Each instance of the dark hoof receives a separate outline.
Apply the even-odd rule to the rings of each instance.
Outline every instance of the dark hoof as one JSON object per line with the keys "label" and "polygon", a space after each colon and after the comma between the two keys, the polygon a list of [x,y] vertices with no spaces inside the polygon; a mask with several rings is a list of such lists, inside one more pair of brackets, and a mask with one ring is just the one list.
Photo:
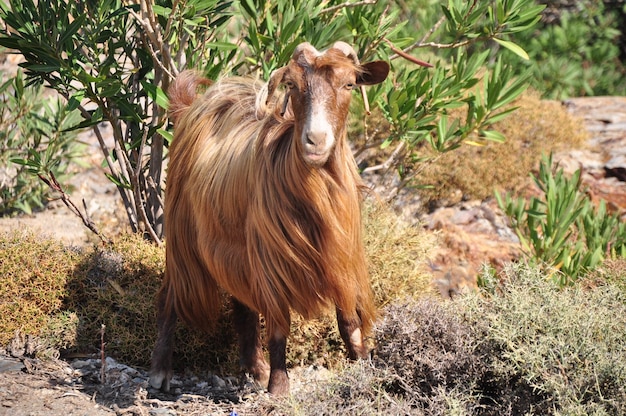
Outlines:
{"label": "dark hoof", "polygon": [[169,393],[170,389],[170,376],[164,371],[160,371],[156,372],[151,372],[149,379],[149,383],[152,387],[156,389],[160,389],[162,392]]}

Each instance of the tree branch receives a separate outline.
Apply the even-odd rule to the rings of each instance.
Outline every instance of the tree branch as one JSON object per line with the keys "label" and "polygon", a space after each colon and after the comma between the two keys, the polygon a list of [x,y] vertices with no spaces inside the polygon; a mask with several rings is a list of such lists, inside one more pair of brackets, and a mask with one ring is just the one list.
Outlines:
{"label": "tree branch", "polygon": [[384,38],[385,41],[389,46],[392,51],[396,53],[396,55],[416,64],[425,67],[433,67],[433,65],[424,61],[418,59],[406,53],[400,49],[396,47],[395,46],[391,41],[386,38]]}
{"label": "tree branch", "polygon": [[88,214],[84,200],[83,203],[85,210],[84,215],[74,203],[62,187],[52,171],[47,171],[48,178],[42,174],[38,174],[38,177],[52,190],[59,193],[61,201],[77,216],[78,216],[86,227],[95,234],[96,234],[103,243],[107,245],[113,243],[110,239],[104,236],[97,228],[95,224],[91,219]]}
{"label": "tree branch", "polygon": [[375,172],[376,171],[389,169],[398,159],[401,153],[404,149],[406,145],[406,141],[402,141],[396,148],[387,160],[381,164],[366,168],[363,171],[363,173]]}
{"label": "tree branch", "polygon": [[329,7],[320,11],[320,13],[328,13],[337,11],[345,8],[356,7],[367,5],[369,5],[376,4],[376,0],[365,0],[354,3],[346,2],[342,4]]}

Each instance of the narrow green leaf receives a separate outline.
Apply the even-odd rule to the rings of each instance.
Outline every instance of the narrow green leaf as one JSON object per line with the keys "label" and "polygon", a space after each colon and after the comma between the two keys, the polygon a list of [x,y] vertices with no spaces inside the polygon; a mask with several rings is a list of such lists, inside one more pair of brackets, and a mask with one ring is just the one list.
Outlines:
{"label": "narrow green leaf", "polygon": [[173,140],[173,136],[172,132],[168,131],[164,129],[158,129],[157,131],[165,140],[168,144],[172,142]]}
{"label": "narrow green leaf", "polygon": [[206,42],[205,46],[210,49],[225,50],[233,50],[238,48],[239,47],[235,44],[227,42]]}
{"label": "narrow green leaf", "polygon": [[73,37],[84,24],[86,18],[86,14],[81,14],[69,25],[67,29],[59,39],[58,44],[61,45],[65,45],[66,42]]}
{"label": "narrow green leaf", "polygon": [[497,131],[493,130],[483,130],[479,132],[481,136],[488,140],[500,143],[504,142],[506,140],[506,136],[503,134]]}
{"label": "narrow green leaf", "polygon": [[492,39],[504,47],[508,49],[525,60],[529,60],[530,59],[528,55],[525,50],[518,45],[510,41],[508,41],[496,38]]}
{"label": "narrow green leaf", "polygon": [[154,100],[159,106],[165,109],[169,108],[169,101],[167,96],[161,88],[145,80],[141,80],[141,83],[144,89],[150,98]]}

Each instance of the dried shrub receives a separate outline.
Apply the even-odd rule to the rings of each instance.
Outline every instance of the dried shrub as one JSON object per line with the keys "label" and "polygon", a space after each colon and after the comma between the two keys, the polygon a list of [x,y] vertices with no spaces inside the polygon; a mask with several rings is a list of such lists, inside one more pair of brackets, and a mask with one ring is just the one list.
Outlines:
{"label": "dried shrub", "polygon": [[60,346],[72,343],[75,330],[75,320],[63,312],[63,300],[68,277],[79,260],[78,252],[63,246],[60,242],[49,239],[42,239],[27,233],[16,232],[11,234],[0,235],[0,275],[2,279],[0,286],[0,346],[5,346],[18,333],[36,336],[51,335],[50,344]]}
{"label": "dried shrub", "polygon": [[[86,254],[69,281],[65,308],[75,312],[80,318],[79,335],[75,349],[85,352],[97,352],[101,348],[100,337],[101,326],[105,325],[106,353],[127,364],[145,367],[149,366],[152,349],[157,335],[155,298],[163,276],[164,266],[164,250],[136,235],[124,235],[109,248],[93,250]],[[210,368],[222,372],[232,372],[237,368],[233,350],[236,346],[228,324],[229,320],[226,299],[223,314],[219,319],[214,334],[209,335],[180,324],[176,331],[175,366],[180,370],[187,368],[194,370]]]}
{"label": "dried shrub", "polygon": [[377,366],[391,369],[398,378],[398,388],[409,392],[414,391],[431,396],[441,387],[454,389],[459,386],[472,387],[481,371],[480,358],[476,353],[477,343],[470,328],[457,317],[446,311],[444,304],[437,300],[425,299],[417,303],[413,300],[393,304],[386,308],[384,317],[378,325],[376,333],[376,348],[374,358]]}
{"label": "dried shrub", "polygon": [[[13,336],[15,329],[21,328],[24,333],[54,337],[56,345],[75,351],[95,353],[101,349],[100,330],[105,325],[105,352],[130,365],[148,366],[156,334],[155,296],[163,276],[165,251],[135,235],[124,235],[107,248],[96,247],[79,252],[65,249],[59,242],[17,236],[7,242],[0,241],[4,249],[0,255],[0,269],[6,276],[17,276],[2,287],[4,299],[21,299],[18,303],[4,302],[0,307],[22,307],[0,317],[0,335],[4,346]],[[365,236],[368,253],[371,259],[370,270],[378,304],[382,304],[398,296],[417,295],[430,291],[430,278],[419,265],[433,242],[421,228],[402,224],[389,209],[368,204],[365,214]],[[214,332],[206,334],[179,323],[176,334],[175,363],[178,369],[210,370],[223,374],[236,374],[239,368],[235,334],[230,323],[230,303],[224,295],[224,304]],[[332,312],[318,320],[305,321],[295,315],[288,352],[290,364],[317,364],[334,368],[345,361],[345,353]],[[61,344],[63,322],[72,323],[74,338]],[[44,333],[48,320],[56,313],[60,313],[57,326]],[[54,290],[39,290],[52,285]],[[21,300],[25,297],[32,299],[30,303]]]}
{"label": "dried shrub", "polygon": [[528,176],[542,155],[567,148],[582,146],[587,134],[582,121],[572,116],[559,102],[542,100],[537,92],[528,91],[511,105],[519,108],[509,117],[495,125],[494,129],[504,134],[506,141],[502,143],[485,142],[484,146],[462,146],[453,152],[443,154],[433,163],[425,167],[418,179],[420,184],[433,186],[429,188],[418,188],[418,192],[424,197],[425,201],[436,205],[438,201],[458,201],[458,195],[464,198],[475,199],[483,199],[493,195],[494,189],[518,191],[528,183]]}
{"label": "dried shrub", "polygon": [[387,387],[389,376],[381,370],[374,367],[368,362],[361,360],[339,370],[328,379],[307,384],[286,398],[270,398],[262,401],[263,414],[298,416],[311,415],[319,416],[352,415],[400,415],[417,414],[410,399],[387,392]]}

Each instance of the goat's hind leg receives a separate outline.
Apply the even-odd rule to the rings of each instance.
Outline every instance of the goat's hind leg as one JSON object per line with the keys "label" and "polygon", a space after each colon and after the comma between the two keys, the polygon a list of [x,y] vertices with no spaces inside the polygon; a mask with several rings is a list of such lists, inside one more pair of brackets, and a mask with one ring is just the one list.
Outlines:
{"label": "goat's hind leg", "polygon": [[264,357],[261,339],[261,332],[259,318],[259,314],[253,311],[235,299],[232,299],[233,311],[233,323],[238,336],[238,341],[240,357],[240,365],[248,372],[264,387],[268,385],[270,369]]}
{"label": "goat's hind leg", "polygon": [[353,360],[368,357],[368,350],[363,338],[362,325],[361,319],[356,311],[349,315],[337,308],[336,310],[338,327],[341,336],[346,346],[348,353],[348,357]]}
{"label": "goat's hind leg", "polygon": [[159,294],[157,306],[157,319],[158,335],[152,355],[152,359],[149,382],[152,387],[159,389],[165,392],[169,392],[170,388],[170,380],[172,376],[172,361],[174,341],[174,334],[176,326],[177,318],[173,305],[167,305],[167,294],[165,290],[161,290]]}

